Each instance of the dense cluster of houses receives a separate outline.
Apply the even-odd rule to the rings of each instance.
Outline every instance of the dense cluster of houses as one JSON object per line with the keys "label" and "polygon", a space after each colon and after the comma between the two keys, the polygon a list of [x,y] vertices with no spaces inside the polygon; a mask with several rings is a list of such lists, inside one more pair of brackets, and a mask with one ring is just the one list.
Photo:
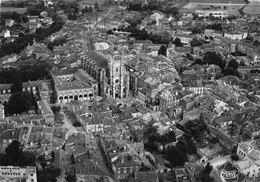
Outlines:
{"label": "dense cluster of houses", "polygon": [[[160,177],[166,182],[165,174],[173,170],[165,165],[167,161],[146,150],[144,144],[147,139],[144,134],[152,121],[160,136],[173,131],[177,141],[167,143],[164,147],[160,142],[156,144],[160,152],[165,147],[175,146],[179,138],[186,134],[179,128],[190,121],[201,120],[206,124],[208,131],[201,144],[197,146],[198,161],[192,160],[175,169],[173,179],[179,182],[195,181],[204,174],[205,165],[209,162],[214,166],[210,175],[215,181],[227,182],[234,181],[252,182],[259,180],[260,158],[259,138],[260,132],[260,117],[259,110],[260,98],[259,85],[260,47],[252,43],[260,40],[259,32],[253,30],[249,27],[247,18],[241,18],[237,15],[235,19],[229,20],[224,7],[217,11],[196,10],[194,15],[188,11],[182,11],[180,18],[171,17],[157,11],[143,18],[139,28],[154,34],[163,34],[167,32],[173,40],[179,38],[183,46],[172,44],[166,46],[166,55],[157,55],[163,44],[154,44],[149,40],[136,40],[126,32],[115,30],[131,25],[125,21],[140,15],[137,11],[125,11],[121,6],[98,13],[96,17],[82,16],[74,21],[67,21],[62,29],[48,37],[49,41],[63,39],[67,41],[50,50],[46,44],[35,42],[18,55],[14,54],[0,58],[0,66],[18,68],[21,60],[33,57],[37,60],[47,61],[53,64],[49,80],[30,81],[22,83],[23,91],[31,91],[37,100],[37,112],[31,110],[20,115],[5,117],[3,103],[8,101],[11,95],[11,84],[0,84],[0,143],[1,153],[5,153],[5,148],[16,139],[22,144],[24,150],[34,152],[36,156],[43,155],[47,158],[52,152],[56,153],[53,165],[62,170],[62,174],[57,177],[57,181],[66,181],[66,174],[74,171],[78,181],[106,181],[121,180],[138,182],[143,181],[158,182]],[[211,64],[196,64],[188,58],[187,52],[194,58],[203,60],[203,56],[210,51],[218,52],[227,63],[234,58],[239,64],[238,71],[240,78],[232,75],[217,77],[222,71],[219,66]],[[36,179],[35,168],[8,167],[0,167],[0,179],[22,179],[20,173],[27,170],[31,181]],[[41,17],[29,17],[28,27],[33,32],[43,24],[49,26],[53,21],[43,12]],[[206,28],[198,33],[194,33],[194,28],[218,23],[222,25],[222,31]],[[223,157],[223,153],[228,154],[237,153],[239,160],[235,161]],[[6,29],[2,31],[4,37],[13,39],[14,33]],[[202,45],[192,47],[191,42],[195,39],[202,40]],[[11,20],[6,20],[6,27],[12,27],[15,22]],[[219,17],[217,20],[204,21],[207,16]],[[82,1],[79,6],[95,6]],[[60,111],[54,112],[52,108],[61,105]],[[216,160],[221,160],[217,166],[213,165]],[[107,34],[107,30],[113,30],[113,34]],[[248,36],[254,38],[250,43]],[[196,15],[202,19],[195,19]],[[6,168],[13,172],[6,172]],[[77,125],[71,121],[76,120]]]}

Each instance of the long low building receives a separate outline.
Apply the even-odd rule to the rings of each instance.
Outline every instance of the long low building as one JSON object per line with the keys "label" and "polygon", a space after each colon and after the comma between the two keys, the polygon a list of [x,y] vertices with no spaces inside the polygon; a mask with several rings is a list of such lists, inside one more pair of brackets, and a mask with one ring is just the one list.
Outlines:
{"label": "long low building", "polygon": [[34,166],[21,167],[15,166],[0,166],[0,181],[3,182],[16,181],[33,182],[37,182],[37,178],[36,167]]}
{"label": "long low building", "polygon": [[232,0],[234,1],[226,0],[201,0],[191,0],[187,5],[182,8],[181,12],[194,12],[200,16],[209,16],[210,14],[215,17],[224,17],[232,15],[240,15],[239,9],[240,10],[246,3],[242,0],[236,0],[238,1]]}
{"label": "long low building", "polygon": [[84,101],[85,100],[92,100],[98,91],[98,83],[91,76],[83,74],[81,71],[76,68],[75,69],[53,70],[51,73],[54,83],[55,89],[55,94],[57,101],[57,103],[67,103],[74,100]]}

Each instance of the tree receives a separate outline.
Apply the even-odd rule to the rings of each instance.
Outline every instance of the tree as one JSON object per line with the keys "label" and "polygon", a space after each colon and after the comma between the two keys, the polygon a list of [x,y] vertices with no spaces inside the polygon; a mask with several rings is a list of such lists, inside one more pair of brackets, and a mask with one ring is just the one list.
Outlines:
{"label": "tree", "polygon": [[176,145],[176,146],[179,150],[185,152],[183,153],[188,153],[189,147],[189,146],[186,140],[182,139],[178,141]]}
{"label": "tree", "polygon": [[197,59],[194,61],[195,62],[191,64],[193,65],[197,65],[195,64],[202,65],[202,60],[201,59]]}
{"label": "tree", "polygon": [[235,135],[237,128],[237,126],[235,122],[231,122],[233,123],[229,124],[227,130],[228,134],[232,136]]}
{"label": "tree", "polygon": [[21,18],[23,23],[27,23],[29,20],[27,16],[22,16]]}
{"label": "tree", "polygon": [[223,72],[224,76],[231,75],[237,76],[235,75],[237,75],[237,71],[233,68],[232,67],[228,67],[224,69]]}
{"label": "tree", "polygon": [[196,38],[193,38],[190,43],[191,47],[198,47],[203,45],[203,41]]}
{"label": "tree", "polygon": [[92,6],[89,6],[89,10],[88,8],[89,12],[90,12],[94,11],[93,10]]}
{"label": "tree", "polygon": [[18,166],[30,166],[34,165],[36,158],[35,154],[31,152],[27,151],[26,151],[22,153],[18,156],[17,163]]}
{"label": "tree", "polygon": [[173,43],[177,46],[183,46],[183,45],[180,38],[176,38]]}
{"label": "tree", "polygon": [[16,165],[18,157],[22,152],[22,150],[20,144],[17,140],[13,140],[15,141],[11,141],[13,142],[9,144],[5,150],[4,161],[1,161],[1,165]]}
{"label": "tree", "polygon": [[167,148],[165,154],[166,152],[165,158],[166,156],[166,159],[170,161],[173,167],[182,166],[183,166],[184,163],[188,161],[188,157],[186,153],[180,150],[174,146]]}
{"label": "tree", "polygon": [[70,156],[71,164],[75,164],[75,158],[73,154]]}
{"label": "tree", "polygon": [[61,107],[59,106],[52,106],[51,108],[54,114],[55,113],[59,113],[61,109]]}
{"label": "tree", "polygon": [[166,10],[162,11],[165,13],[169,15],[170,14],[174,16],[175,16],[179,15],[179,11],[178,8],[174,7],[170,8],[166,8]]}
{"label": "tree", "polygon": [[113,30],[109,30],[108,29],[107,34],[114,34]]}
{"label": "tree", "polygon": [[172,40],[172,36],[169,32],[165,31],[161,33],[160,36],[160,42],[164,44],[169,44]]}
{"label": "tree", "polygon": [[197,120],[193,121],[189,121],[185,124],[183,128],[179,128],[182,129],[184,131],[187,136],[192,136],[189,138],[193,138],[198,141],[201,141],[202,138],[204,133],[208,131],[207,126],[204,122],[205,121],[200,120]]}
{"label": "tree", "polygon": [[253,43],[253,45],[258,47],[259,45],[260,47],[260,42],[257,40],[256,39]]}
{"label": "tree", "polygon": [[200,178],[201,182],[210,182],[215,180],[209,176],[203,176]]}
{"label": "tree", "polygon": [[235,70],[237,70],[239,66],[238,62],[234,59],[233,59],[228,62],[228,66],[226,67],[230,67],[234,69]]}
{"label": "tree", "polygon": [[234,153],[232,153],[231,156],[230,156],[233,161],[238,161],[239,159],[239,158],[238,154]]}
{"label": "tree", "polygon": [[29,110],[32,105],[33,107],[33,100],[30,93],[26,91],[24,92],[18,92],[14,94],[13,93],[9,99],[7,106],[9,114],[21,114],[21,113]]}
{"label": "tree", "polygon": [[206,26],[208,27],[205,28],[214,30],[218,31],[222,31],[223,30],[222,25],[221,23],[216,23],[212,24]]}
{"label": "tree", "polygon": [[204,174],[208,176],[209,176],[209,175],[211,172],[213,168],[213,166],[208,162],[206,166],[205,165]]}
{"label": "tree", "polygon": [[203,60],[203,64],[213,64],[218,65],[221,69],[223,71],[226,65],[226,61],[222,59],[220,55],[215,52],[214,52],[209,51],[205,53]]}
{"label": "tree", "polygon": [[147,147],[149,151],[157,150],[157,146],[156,148],[155,143],[158,139],[159,137],[159,135],[157,131],[157,127],[156,129],[153,125],[153,122],[150,122],[145,130],[143,137],[145,142],[145,146]]}
{"label": "tree", "polygon": [[170,131],[158,137],[157,141],[162,145],[163,149],[163,151],[165,151],[165,147],[166,145],[176,141],[175,131],[174,133],[174,131]]}
{"label": "tree", "polygon": [[68,17],[69,20],[76,20],[77,18],[76,14],[72,13],[74,14],[69,14]]}
{"label": "tree", "polygon": [[11,87],[11,92],[14,93],[21,92],[23,88],[22,83],[21,77],[19,73],[16,71],[13,73],[13,85]]}
{"label": "tree", "polygon": [[82,13],[85,13],[89,11],[88,7],[86,6],[82,11]]}
{"label": "tree", "polygon": [[163,45],[159,48],[158,53],[158,55],[162,55],[166,56],[167,52],[166,46],[164,45]]}
{"label": "tree", "polygon": [[56,181],[56,177],[57,177],[61,174],[61,170],[60,168],[56,168],[50,167],[48,168],[42,172],[38,171],[37,172],[37,181],[40,182],[45,182],[47,181],[54,182]]}
{"label": "tree", "polygon": [[96,1],[94,6],[97,11],[99,9],[99,5]]}
{"label": "tree", "polygon": [[75,172],[71,173],[66,173],[66,177],[65,178],[67,182],[76,182],[77,180],[75,173]]}
{"label": "tree", "polygon": [[197,26],[192,29],[192,34],[201,34],[203,30],[202,29],[201,27],[197,27]]}

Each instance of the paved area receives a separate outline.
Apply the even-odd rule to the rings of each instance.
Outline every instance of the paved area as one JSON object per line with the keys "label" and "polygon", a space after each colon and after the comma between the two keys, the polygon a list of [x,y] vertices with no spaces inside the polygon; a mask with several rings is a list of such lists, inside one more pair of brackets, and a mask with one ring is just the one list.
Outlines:
{"label": "paved area", "polygon": [[227,155],[227,156],[216,158],[212,159],[214,160],[209,161],[213,167],[213,170],[216,170],[218,166],[222,165],[223,164],[227,161],[230,160],[230,155]]}

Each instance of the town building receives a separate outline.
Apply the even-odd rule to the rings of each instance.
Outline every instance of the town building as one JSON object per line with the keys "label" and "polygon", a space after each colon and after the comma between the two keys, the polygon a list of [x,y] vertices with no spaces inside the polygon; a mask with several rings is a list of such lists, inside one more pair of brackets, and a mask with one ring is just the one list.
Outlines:
{"label": "town building", "polygon": [[46,123],[50,125],[54,124],[54,114],[49,104],[46,100],[39,100],[37,103],[37,104],[39,108],[40,113],[42,114],[44,118]]}
{"label": "town building", "polygon": [[36,167],[34,166],[21,167],[15,166],[0,166],[0,181],[3,182],[17,181],[32,182],[37,182],[37,178]]}
{"label": "town building", "polygon": [[229,161],[227,161],[222,165],[218,167],[217,171],[213,171],[213,177],[214,181],[229,182],[235,182],[239,181],[242,182],[246,182],[246,176],[240,172],[238,168],[233,164]]}
{"label": "town building", "polygon": [[0,104],[0,119],[4,119],[5,118],[5,114],[4,105],[2,104]]}
{"label": "town building", "polygon": [[55,90],[55,95],[58,103],[67,103],[73,100],[85,101],[88,100],[93,100],[95,96],[98,92],[98,85],[96,81],[82,70],[75,68],[72,69],[54,70],[51,71],[52,78],[54,82]]}
{"label": "town building", "polygon": [[110,96],[113,98],[123,98],[128,97],[129,93],[129,75],[127,71],[126,72],[124,63],[125,65],[126,58],[123,52],[117,51],[111,52],[106,55],[104,55],[96,51],[91,51],[87,52],[86,57],[83,61],[83,69],[90,75],[95,79],[98,81],[98,95],[101,96]]}

